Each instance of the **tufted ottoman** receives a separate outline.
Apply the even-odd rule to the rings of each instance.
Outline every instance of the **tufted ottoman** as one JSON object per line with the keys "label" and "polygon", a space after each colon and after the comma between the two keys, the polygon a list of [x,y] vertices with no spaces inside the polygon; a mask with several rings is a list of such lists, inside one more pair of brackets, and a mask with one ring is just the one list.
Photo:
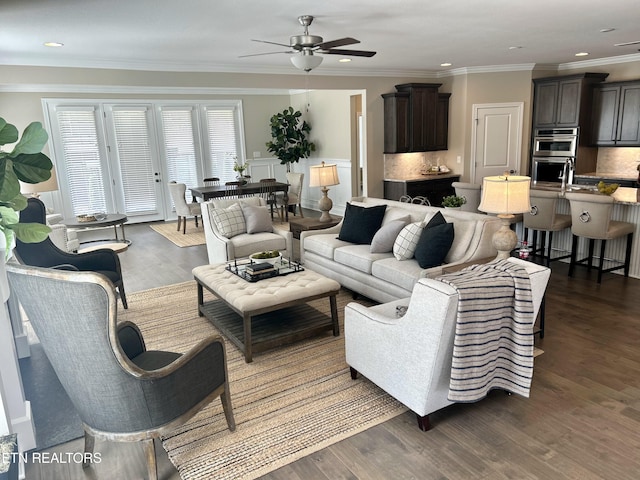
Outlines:
{"label": "tufted ottoman", "polygon": [[[200,266],[193,269],[193,275],[197,282],[198,300],[198,313],[210,321],[233,343],[244,352],[246,363],[252,362],[252,354],[315,335],[327,330],[332,330],[334,336],[340,335],[337,311],[336,296],[341,286],[335,281],[310,270],[303,271],[266,279],[256,282],[248,282],[225,269],[225,264]],[[305,303],[312,300],[329,297],[331,312],[331,318]],[[219,300],[204,302],[204,294],[203,287],[215,295]]]}

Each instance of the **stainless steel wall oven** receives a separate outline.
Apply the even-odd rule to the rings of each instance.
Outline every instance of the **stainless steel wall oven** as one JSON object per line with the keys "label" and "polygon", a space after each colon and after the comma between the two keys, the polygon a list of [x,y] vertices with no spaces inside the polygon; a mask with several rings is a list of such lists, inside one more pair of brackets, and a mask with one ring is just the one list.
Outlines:
{"label": "stainless steel wall oven", "polygon": [[578,128],[552,128],[550,129],[536,129],[534,133],[532,167],[532,179],[535,184],[548,184],[563,187],[573,182],[578,141]]}

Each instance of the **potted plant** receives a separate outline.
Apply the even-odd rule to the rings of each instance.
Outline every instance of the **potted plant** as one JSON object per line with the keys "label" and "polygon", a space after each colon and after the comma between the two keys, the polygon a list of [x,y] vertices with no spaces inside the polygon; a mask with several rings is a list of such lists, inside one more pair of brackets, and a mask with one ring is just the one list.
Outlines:
{"label": "potted plant", "polygon": [[238,181],[242,183],[242,184],[246,184],[247,180],[244,174],[245,170],[249,167],[248,166],[245,162],[245,164],[238,163],[236,160],[234,163],[233,169],[236,173],[237,182]]}
{"label": "potted plant", "polygon": [[[45,239],[51,230],[48,226],[35,223],[24,224],[19,223],[18,212],[27,207],[27,200],[20,192],[20,181],[33,184],[43,182],[51,177],[52,163],[48,156],[40,152],[48,140],[48,134],[43,128],[40,122],[33,122],[27,126],[20,139],[17,128],[0,117],[0,231],[4,237],[5,259],[9,257],[14,241],[14,236],[26,243],[36,243]],[[10,152],[2,152],[2,146],[15,143],[14,149]]]}
{"label": "potted plant", "polygon": [[443,198],[442,202],[442,206],[446,208],[459,208],[466,203],[466,198],[462,196],[452,195]]}
{"label": "potted plant", "polygon": [[267,150],[279,159],[281,164],[286,165],[288,173],[290,170],[290,164],[298,162],[300,158],[308,158],[311,152],[315,151],[316,147],[314,143],[309,141],[307,137],[312,127],[305,121],[301,119],[302,115],[300,111],[294,111],[292,106],[282,112],[272,116],[270,120],[271,132],[272,140],[266,143]]}

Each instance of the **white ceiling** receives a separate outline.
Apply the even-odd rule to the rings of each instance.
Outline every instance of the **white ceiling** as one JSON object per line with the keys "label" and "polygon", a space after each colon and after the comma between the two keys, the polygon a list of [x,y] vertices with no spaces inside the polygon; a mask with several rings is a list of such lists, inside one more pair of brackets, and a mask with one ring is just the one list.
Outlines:
{"label": "white ceiling", "polygon": [[[314,74],[377,75],[427,75],[446,70],[500,67],[535,64],[556,65],[622,56],[640,60],[640,44],[615,47],[616,43],[640,41],[637,0],[325,0],[321,1],[241,0],[1,0],[0,5],[0,64],[18,65],[73,66],[179,71],[297,73],[286,54],[278,54],[244,58],[239,55],[287,50],[281,47],[250,41],[256,39],[288,44],[290,36],[302,34],[303,29],[296,20],[299,15],[310,14],[316,16],[309,33],[322,36],[326,41],[348,36],[359,39],[361,43],[347,48],[378,51],[373,58],[354,57],[350,63],[338,63],[339,55],[326,55]],[[65,47],[53,49],[42,46],[45,41],[63,42]],[[589,52],[589,57],[574,57],[577,52]],[[616,28],[612,32],[600,33],[604,28]],[[451,62],[451,67],[440,67],[442,62]]]}

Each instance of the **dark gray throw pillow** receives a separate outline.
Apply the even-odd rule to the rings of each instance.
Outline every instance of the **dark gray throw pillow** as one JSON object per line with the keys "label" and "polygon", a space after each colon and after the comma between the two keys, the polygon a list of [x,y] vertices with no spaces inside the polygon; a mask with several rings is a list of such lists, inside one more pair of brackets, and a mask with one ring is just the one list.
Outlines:
{"label": "dark gray throw pillow", "polygon": [[363,207],[347,203],[343,223],[337,239],[356,244],[370,244],[375,234],[381,226],[387,205],[380,205],[369,207]]}
{"label": "dark gray throw pillow", "polygon": [[414,257],[421,268],[429,268],[441,265],[450,249],[454,239],[454,227],[452,223],[445,222],[434,226],[427,225],[423,230],[415,250]]}

